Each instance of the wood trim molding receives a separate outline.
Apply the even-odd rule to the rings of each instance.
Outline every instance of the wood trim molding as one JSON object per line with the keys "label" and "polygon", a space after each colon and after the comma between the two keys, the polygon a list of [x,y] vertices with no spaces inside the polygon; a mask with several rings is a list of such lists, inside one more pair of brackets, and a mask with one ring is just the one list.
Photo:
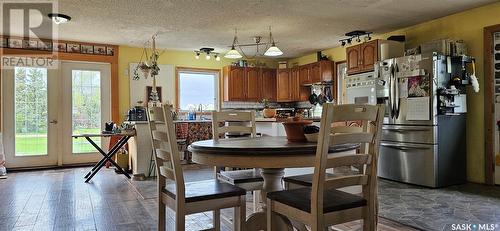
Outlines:
{"label": "wood trim molding", "polygon": [[214,73],[218,74],[219,79],[219,83],[218,102],[219,108],[221,107],[222,99],[222,82],[221,80],[222,76],[221,69],[200,68],[186,67],[176,67],[175,70],[175,103],[174,108],[178,108],[180,111],[179,101],[180,103],[179,94],[179,73],[183,71],[188,72],[188,71],[197,72],[207,72]]}
{"label": "wood trim molding", "polygon": [[[119,46],[114,45],[100,44],[88,43],[82,42],[68,41],[58,40],[60,41],[51,41],[53,42],[75,43],[79,44],[88,45],[94,45],[105,46],[114,48],[114,55],[103,55],[85,54],[79,53],[57,52],[48,51],[32,50],[23,49],[5,48],[0,48],[0,57],[6,55],[17,55],[21,56],[32,55],[47,55],[54,54],[54,59],[68,61],[93,62],[106,63],[110,63],[111,81],[111,117],[112,121],[118,122],[120,120],[119,101],[119,78],[118,76],[119,72],[118,68]],[[42,41],[50,41],[52,40],[46,40],[42,39]],[[0,75],[1,78],[1,72]]]}
{"label": "wood trim molding", "polygon": [[496,127],[494,115],[495,111],[494,93],[494,85],[493,58],[493,34],[496,32],[500,32],[500,24],[485,27],[483,31],[484,47],[484,89],[485,93],[484,104],[485,137],[485,184],[494,185],[495,181],[494,177],[495,163],[493,157],[495,153],[495,133]]}

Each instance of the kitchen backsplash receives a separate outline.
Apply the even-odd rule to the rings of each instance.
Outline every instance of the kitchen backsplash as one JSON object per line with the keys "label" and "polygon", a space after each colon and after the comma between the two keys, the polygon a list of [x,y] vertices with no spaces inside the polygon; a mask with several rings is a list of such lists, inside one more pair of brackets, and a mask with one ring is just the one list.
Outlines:
{"label": "kitchen backsplash", "polygon": [[[230,101],[228,102],[223,102],[222,105],[222,109],[256,109],[256,110],[264,108],[264,104],[259,102],[244,102],[234,101]],[[281,103],[272,102],[268,105],[272,108],[303,108],[308,109],[313,107],[314,106],[307,101],[303,102]]]}

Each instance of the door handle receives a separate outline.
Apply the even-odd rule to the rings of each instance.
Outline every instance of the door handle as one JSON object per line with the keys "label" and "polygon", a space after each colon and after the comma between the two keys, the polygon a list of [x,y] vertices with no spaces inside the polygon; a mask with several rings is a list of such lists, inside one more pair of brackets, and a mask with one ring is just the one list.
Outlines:
{"label": "door handle", "polygon": [[402,132],[419,131],[430,131],[430,129],[426,129],[410,128],[381,128],[384,130],[395,131]]}
{"label": "door handle", "polygon": [[430,147],[416,146],[399,145],[396,144],[380,143],[381,146],[403,150],[422,149],[420,150],[430,149]]}
{"label": "door handle", "polygon": [[59,122],[56,120],[52,120],[48,122],[51,124],[56,124]]}

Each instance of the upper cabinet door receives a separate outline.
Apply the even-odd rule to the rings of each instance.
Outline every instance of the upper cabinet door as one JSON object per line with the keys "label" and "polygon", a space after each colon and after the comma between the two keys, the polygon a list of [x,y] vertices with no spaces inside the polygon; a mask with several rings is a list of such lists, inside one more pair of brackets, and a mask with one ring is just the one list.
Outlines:
{"label": "upper cabinet door", "polygon": [[315,62],[310,64],[310,71],[309,76],[310,74],[311,83],[317,83],[322,81],[321,78],[320,68],[320,64],[319,62]]}
{"label": "upper cabinet door", "polygon": [[299,67],[299,84],[302,85],[307,84],[311,84],[311,81],[309,73],[310,71],[310,65],[304,65]]}
{"label": "upper cabinet door", "polygon": [[262,69],[261,80],[262,87],[261,88],[261,98],[263,99],[267,99],[271,101],[276,101],[277,84],[276,75],[276,69]]}
{"label": "upper cabinet door", "polygon": [[260,90],[261,92],[260,82],[261,78],[260,77],[260,69],[258,68],[245,68],[246,80],[246,100],[249,101],[259,101],[260,99]]}
{"label": "upper cabinet door", "polygon": [[329,82],[333,80],[334,68],[334,62],[329,60],[323,60],[319,62],[320,64],[321,81]]}
{"label": "upper cabinet door", "polygon": [[229,71],[229,83],[230,87],[229,91],[229,101],[244,101],[246,97],[245,98],[246,86],[246,81],[245,72],[244,68],[236,67],[231,67]]}
{"label": "upper cabinet door", "polygon": [[360,45],[357,45],[349,47],[346,48],[347,66],[347,73],[350,74],[356,73],[361,71],[361,62]]}
{"label": "upper cabinet door", "polygon": [[290,74],[290,81],[291,97],[290,97],[292,101],[298,101],[299,99],[300,84],[299,83],[299,68],[297,67],[295,67],[291,69]]}
{"label": "upper cabinet door", "polygon": [[278,69],[277,74],[277,101],[280,102],[284,102],[291,101],[291,86],[290,82],[289,69]]}
{"label": "upper cabinet door", "polygon": [[374,64],[377,62],[378,58],[378,40],[374,40],[361,44],[362,61],[362,65],[361,69],[364,71],[370,71],[374,70]]}

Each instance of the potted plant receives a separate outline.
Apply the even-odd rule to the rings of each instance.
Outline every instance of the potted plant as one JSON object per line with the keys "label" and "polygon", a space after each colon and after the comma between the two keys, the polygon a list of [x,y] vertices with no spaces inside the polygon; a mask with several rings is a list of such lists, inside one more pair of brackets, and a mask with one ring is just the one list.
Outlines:
{"label": "potted plant", "polygon": [[269,104],[269,100],[267,99],[263,99],[262,102],[264,104],[263,115],[266,118],[274,118],[276,114],[276,109],[274,109],[270,108]]}

